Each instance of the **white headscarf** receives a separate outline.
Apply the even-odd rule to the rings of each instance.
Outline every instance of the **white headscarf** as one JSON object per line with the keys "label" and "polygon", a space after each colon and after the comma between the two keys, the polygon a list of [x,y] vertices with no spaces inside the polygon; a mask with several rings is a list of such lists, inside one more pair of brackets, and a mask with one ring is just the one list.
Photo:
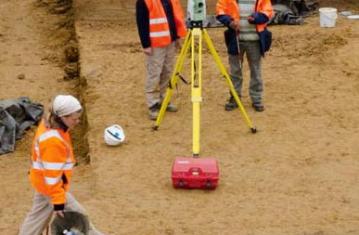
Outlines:
{"label": "white headscarf", "polygon": [[54,114],[60,117],[66,116],[81,110],[83,108],[82,107],[79,101],[74,97],[70,95],[59,95],[55,97],[55,98],[52,105],[52,110]]}

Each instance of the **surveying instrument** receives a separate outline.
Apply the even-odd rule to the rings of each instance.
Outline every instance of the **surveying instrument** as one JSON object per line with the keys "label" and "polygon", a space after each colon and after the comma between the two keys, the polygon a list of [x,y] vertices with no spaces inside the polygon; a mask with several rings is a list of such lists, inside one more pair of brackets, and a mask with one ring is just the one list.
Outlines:
{"label": "surveying instrument", "polygon": [[246,123],[250,128],[252,133],[256,133],[256,129],[247,114],[241,102],[232,82],[230,77],[227,72],[225,67],[221,61],[219,56],[214,47],[213,43],[204,26],[204,23],[206,19],[206,5],[205,0],[188,0],[187,7],[187,20],[188,30],[182,47],[167,89],[166,94],[161,106],[155,125],[152,129],[157,130],[162,121],[168,105],[173,94],[173,91],[177,84],[178,78],[182,79],[181,74],[185,58],[190,48],[191,51],[191,92],[193,107],[193,157],[199,157],[200,147],[200,105],[202,101],[202,42],[204,40],[210,52],[213,57],[218,68],[225,79],[232,95],[233,96]]}

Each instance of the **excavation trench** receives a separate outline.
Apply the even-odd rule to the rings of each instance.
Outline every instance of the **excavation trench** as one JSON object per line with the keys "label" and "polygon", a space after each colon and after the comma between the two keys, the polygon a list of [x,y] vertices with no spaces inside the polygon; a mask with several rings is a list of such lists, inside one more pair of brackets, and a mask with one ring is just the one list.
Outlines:
{"label": "excavation trench", "polygon": [[63,68],[64,72],[63,79],[74,84],[67,92],[68,92],[79,98],[83,107],[83,113],[81,122],[79,125],[72,133],[74,149],[79,164],[86,164],[90,163],[89,148],[88,140],[87,136],[88,128],[87,113],[84,95],[86,88],[86,80],[80,76],[80,71],[79,54],[78,43],[75,28],[75,13],[72,0],[40,0],[39,4],[47,8],[50,13],[58,15],[59,19],[53,33],[60,35],[57,43],[63,53],[59,55],[59,65]]}

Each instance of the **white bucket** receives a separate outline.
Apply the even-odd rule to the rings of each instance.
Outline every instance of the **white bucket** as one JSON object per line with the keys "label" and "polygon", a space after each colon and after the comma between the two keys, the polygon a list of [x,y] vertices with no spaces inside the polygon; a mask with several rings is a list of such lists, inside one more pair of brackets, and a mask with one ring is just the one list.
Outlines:
{"label": "white bucket", "polygon": [[335,25],[337,17],[337,9],[335,8],[331,8],[327,7],[325,8],[321,8],[319,9],[320,15],[320,27],[335,27]]}

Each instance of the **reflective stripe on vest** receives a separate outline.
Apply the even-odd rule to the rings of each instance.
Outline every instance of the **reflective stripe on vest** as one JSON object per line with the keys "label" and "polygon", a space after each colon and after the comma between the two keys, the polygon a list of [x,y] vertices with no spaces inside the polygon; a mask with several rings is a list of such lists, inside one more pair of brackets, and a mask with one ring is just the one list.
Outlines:
{"label": "reflective stripe on vest", "polygon": [[38,137],[38,141],[39,143],[44,141],[50,138],[55,137],[61,140],[61,141],[65,141],[63,139],[57,130],[51,130],[47,131],[43,133]]}
{"label": "reflective stripe on vest", "polygon": [[70,170],[73,168],[74,164],[75,163],[70,162],[62,163],[57,163],[49,162],[41,161],[43,162],[38,161],[34,161],[32,164],[33,169],[41,170],[45,169],[46,170]]}
{"label": "reflective stripe on vest", "polygon": [[49,185],[54,185],[58,183],[58,181],[59,183],[61,179],[61,175],[60,177],[44,177],[45,181],[46,184]]}
{"label": "reflective stripe on vest", "polygon": [[167,17],[163,8],[163,6],[161,0],[145,0],[145,2],[149,11],[149,35],[152,47],[161,47],[169,45],[171,43],[171,39]]}
{"label": "reflective stripe on vest", "polygon": [[167,20],[167,18],[165,17],[161,17],[163,18],[156,18],[150,19],[150,25],[160,24],[164,23],[168,23]]}
{"label": "reflective stripe on vest", "polygon": [[38,138],[34,147],[37,157],[40,158],[40,156],[39,143],[44,141],[50,138],[55,137],[59,139],[63,142],[65,142],[61,136],[58,132],[59,131],[54,130],[50,130],[41,134]]}
{"label": "reflective stripe on vest", "polygon": [[[166,30],[164,31],[150,32],[150,37],[153,38],[157,38],[166,36],[170,36],[170,31],[168,30]],[[162,17],[160,18],[156,18],[150,19],[150,25],[154,25],[167,24],[168,22],[166,17]]]}
{"label": "reflective stripe on vest", "polygon": [[[65,140],[63,139],[57,130],[49,130],[40,135],[36,141],[35,144],[34,148],[37,156],[37,160],[32,162],[32,168],[38,170],[72,170],[74,164],[71,160],[69,147]],[[50,162],[42,161],[40,153],[40,149],[39,147],[40,143],[48,139],[53,137],[58,139],[62,141],[65,145],[67,150],[67,161],[58,163],[59,162]],[[58,183],[61,179],[61,176],[56,178],[50,177],[44,177],[46,185],[54,185]]]}
{"label": "reflective stripe on vest", "polygon": [[171,35],[170,34],[170,32],[168,31],[162,31],[158,32],[152,32],[150,33],[150,37],[155,38],[167,36]]}
{"label": "reflective stripe on vest", "polygon": [[[169,24],[167,18],[166,13],[163,7],[161,0],[145,0],[145,2],[149,12],[149,21],[150,31],[149,35],[151,43],[151,47],[164,47],[170,45],[172,41]],[[167,0],[170,2],[173,12],[173,16],[176,29],[176,33],[178,37],[184,37],[186,33],[186,30],[184,21],[183,12],[180,4],[178,0]]]}

